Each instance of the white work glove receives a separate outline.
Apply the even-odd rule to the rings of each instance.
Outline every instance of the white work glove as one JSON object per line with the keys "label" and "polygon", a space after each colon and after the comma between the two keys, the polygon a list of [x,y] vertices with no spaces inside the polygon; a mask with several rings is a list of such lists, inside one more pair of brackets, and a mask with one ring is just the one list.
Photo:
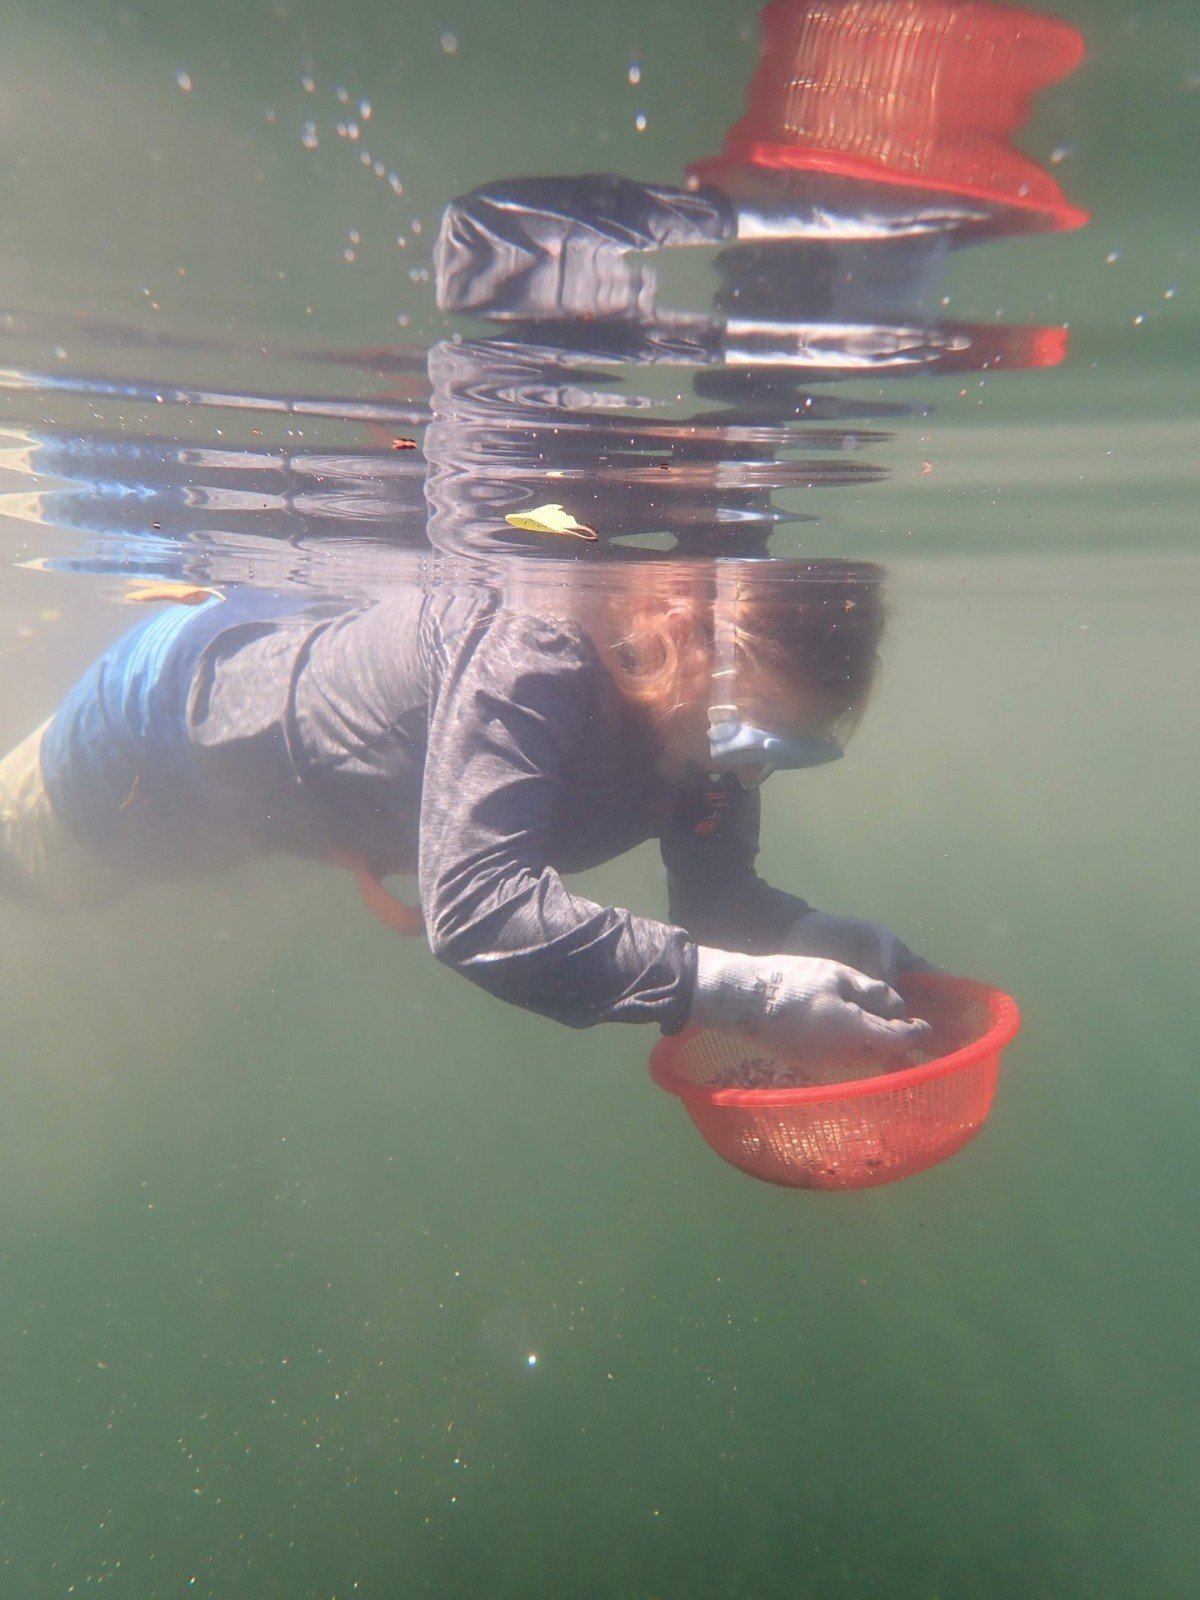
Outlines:
{"label": "white work glove", "polygon": [[787,954],[820,957],[843,964],[889,984],[908,971],[935,971],[933,965],[913,952],[888,927],[876,922],[838,916],[815,910],[804,914],[794,923],[782,942],[782,951]]}
{"label": "white work glove", "polygon": [[784,955],[756,957],[698,946],[697,981],[688,1022],[750,1037],[769,1048],[802,1057],[803,1080],[816,1082],[850,1078],[887,1069],[887,1064],[930,1039],[929,1024],[905,1018],[905,1003],[893,989],[845,965],[828,960]]}

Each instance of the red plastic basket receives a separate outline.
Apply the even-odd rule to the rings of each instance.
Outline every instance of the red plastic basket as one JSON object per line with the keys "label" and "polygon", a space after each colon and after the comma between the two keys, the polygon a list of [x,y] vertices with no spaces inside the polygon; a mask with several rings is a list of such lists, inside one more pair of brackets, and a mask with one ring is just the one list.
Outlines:
{"label": "red plastic basket", "polygon": [[785,1186],[827,1190],[864,1188],[898,1180],[947,1159],[976,1135],[988,1115],[993,1100],[1002,1050],[1020,1029],[1019,1009],[1011,996],[972,980],[941,974],[912,973],[898,984],[912,1014],[926,1019],[934,1030],[930,1046],[910,1066],[883,1075],[815,1086],[764,1089],[720,1087],[750,1062],[772,1065],[786,1059],[748,1040],[713,1030],[690,1029],[660,1042],[650,1054],[650,1072],[658,1086],[678,1096],[704,1138],[726,1161],[754,1177]]}

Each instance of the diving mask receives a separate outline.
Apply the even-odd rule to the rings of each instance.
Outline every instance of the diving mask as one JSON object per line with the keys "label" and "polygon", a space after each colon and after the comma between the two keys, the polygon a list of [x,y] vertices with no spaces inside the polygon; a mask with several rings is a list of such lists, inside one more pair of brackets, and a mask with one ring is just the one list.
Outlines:
{"label": "diving mask", "polygon": [[821,735],[809,734],[791,735],[776,733],[741,720],[734,704],[717,704],[708,707],[709,727],[708,736],[710,769],[713,773],[734,772],[746,788],[756,787],[775,770],[797,770],[826,764],[842,759],[844,752],[837,740]]}

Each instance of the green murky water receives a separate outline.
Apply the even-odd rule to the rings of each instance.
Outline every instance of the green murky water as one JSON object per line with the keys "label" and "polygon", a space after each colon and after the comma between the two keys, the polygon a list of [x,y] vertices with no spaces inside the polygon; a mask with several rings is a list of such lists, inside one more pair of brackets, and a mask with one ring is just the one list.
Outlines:
{"label": "green murky water", "polygon": [[[1019,997],[1026,1018],[984,1135],[955,1161],[896,1187],[844,1197],[777,1192],[724,1168],[645,1073],[650,1036],[631,1028],[572,1033],[494,1003],[365,917],[345,879],[328,869],[267,860],[240,876],[153,888],[106,913],[48,921],[0,909],[6,1047],[0,1119],[0,1594],[20,1600],[89,1594],[309,1600],[410,1596],[951,1599],[1190,1596],[1196,1564],[1194,1151],[1200,1131],[1194,1028],[1196,838],[1195,217],[1200,16],[1182,2],[1138,10],[1079,0],[1061,10],[1089,37],[1089,63],[1043,101],[1025,143],[1094,218],[1080,233],[988,245],[957,259],[946,282],[953,315],[1071,326],[1070,357],[1054,370],[912,380],[930,414],[890,422],[883,481],[832,488],[783,548],[884,562],[892,610],[881,687],[845,764],[771,782],[760,870],[818,904],[889,921],[945,966],[985,977]],[[425,343],[444,334],[428,282],[429,245],[447,199],[497,174],[607,170],[671,182],[739,113],[756,50],[753,5],[449,6],[9,4],[0,10],[3,367],[398,403],[404,385],[313,363],[314,350]],[[24,450],[37,430],[103,426],[136,439],[163,425],[152,400],[62,396],[36,384],[2,394],[0,734],[15,742],[125,625],[119,560],[90,574],[18,564],[107,550],[100,526],[50,512]],[[651,849],[584,878],[595,897],[662,914]],[[178,437],[248,439],[247,423],[220,409],[171,417]],[[253,419],[285,448],[293,421]],[[355,426],[332,420],[321,437],[353,444]]]}

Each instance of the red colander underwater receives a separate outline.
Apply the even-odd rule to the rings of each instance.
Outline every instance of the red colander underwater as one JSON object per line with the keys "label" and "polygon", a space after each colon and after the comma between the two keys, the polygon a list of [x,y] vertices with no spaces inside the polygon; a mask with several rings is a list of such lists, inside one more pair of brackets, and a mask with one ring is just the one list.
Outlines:
{"label": "red colander underwater", "polygon": [[982,983],[941,973],[910,973],[897,984],[912,1014],[930,1022],[933,1032],[928,1048],[908,1058],[915,1064],[883,1075],[814,1086],[771,1088],[721,1087],[786,1061],[748,1039],[712,1030],[694,1028],[660,1042],[650,1054],[650,1072],[658,1086],[678,1096],[704,1138],[729,1163],[754,1177],[784,1186],[826,1190],[863,1188],[896,1181],[945,1160],[972,1139],[987,1118],[994,1096],[1001,1054],[1020,1028],[1020,1014],[1013,998]]}

